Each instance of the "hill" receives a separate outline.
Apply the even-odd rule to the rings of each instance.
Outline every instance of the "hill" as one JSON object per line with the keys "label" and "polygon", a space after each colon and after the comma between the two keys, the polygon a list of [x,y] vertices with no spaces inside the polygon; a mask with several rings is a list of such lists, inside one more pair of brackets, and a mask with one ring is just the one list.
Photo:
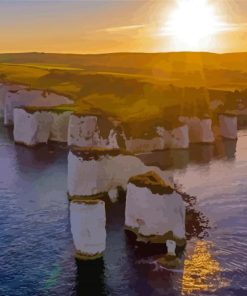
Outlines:
{"label": "hill", "polygon": [[158,122],[166,120],[175,124],[177,116],[182,114],[202,116],[210,113],[209,104],[211,100],[223,100],[227,109],[235,109],[238,98],[245,99],[245,90],[247,83],[247,53],[237,53],[225,54],[182,52],[180,53],[120,53],[89,55],[30,53],[6,54],[0,54],[0,81],[24,84],[30,88],[34,88],[53,91],[68,96],[74,100],[76,111],[81,112],[95,110],[105,113],[122,121],[132,129],[139,129],[145,120],[147,130],[149,122]]}

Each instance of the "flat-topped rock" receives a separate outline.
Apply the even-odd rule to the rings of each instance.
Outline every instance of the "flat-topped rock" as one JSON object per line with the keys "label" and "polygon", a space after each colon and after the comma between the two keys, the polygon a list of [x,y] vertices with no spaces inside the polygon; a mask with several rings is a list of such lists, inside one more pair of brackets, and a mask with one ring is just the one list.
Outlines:
{"label": "flat-topped rock", "polygon": [[200,117],[186,117],[182,116],[178,119],[182,122],[188,125],[189,131],[189,139],[190,143],[212,143],[216,140],[215,139],[212,129],[212,119],[207,115],[205,115]]}
{"label": "flat-topped rock", "polygon": [[238,139],[237,138],[237,117],[236,112],[222,112],[224,113],[219,113],[219,125],[220,135],[224,138],[234,140]]}
{"label": "flat-topped rock", "polygon": [[149,172],[130,178],[127,187],[125,218],[125,225],[127,229],[133,232],[137,235],[137,239],[145,242],[158,243],[164,243],[168,240],[174,241],[178,245],[185,245],[185,204],[180,194],[175,191],[173,187],[168,184],[154,172]]}
{"label": "flat-topped rock", "polygon": [[38,144],[47,143],[49,138],[51,125],[53,120],[52,115],[48,112],[36,112],[31,114],[26,111],[19,108],[14,110],[14,139],[16,143],[23,144],[27,146],[34,146]]}
{"label": "flat-topped rock", "polygon": [[32,107],[20,107],[14,109],[14,139],[16,143],[20,143],[24,144],[28,146],[34,146],[41,143],[47,143],[49,140],[63,143],[67,143],[68,131],[68,126],[69,118],[71,111],[56,112],[56,110],[52,110],[44,108],[40,110]]}
{"label": "flat-topped rock", "polygon": [[106,223],[105,204],[102,200],[89,200],[73,199],[70,204],[70,221],[71,229],[74,245],[76,250],[75,257],[80,260],[91,260],[96,259],[102,256],[106,246],[106,231],[105,227]]}

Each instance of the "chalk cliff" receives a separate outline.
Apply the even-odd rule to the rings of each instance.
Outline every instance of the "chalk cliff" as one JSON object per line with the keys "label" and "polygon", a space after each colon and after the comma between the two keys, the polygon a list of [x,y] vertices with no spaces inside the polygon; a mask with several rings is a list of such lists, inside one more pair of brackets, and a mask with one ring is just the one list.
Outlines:
{"label": "chalk cliff", "polygon": [[68,98],[64,96],[59,95],[55,93],[42,91],[40,90],[20,89],[16,91],[9,90],[6,94],[4,100],[4,125],[13,125],[13,115],[15,107],[28,106],[33,106],[48,107],[61,105],[66,104],[71,104],[74,102]]}
{"label": "chalk cliff", "polygon": [[78,147],[89,147],[112,148],[119,148],[117,141],[117,134],[112,124],[106,119],[100,116],[93,115],[89,115],[71,114],[69,122],[69,128],[68,145]]}
{"label": "chalk cliff", "polygon": [[70,204],[70,221],[72,236],[76,251],[75,255],[77,259],[84,260],[95,259],[101,256],[105,249],[106,245],[106,231],[105,227],[106,223],[105,204],[102,200],[73,200]]}
{"label": "chalk cliff", "polygon": [[47,143],[49,138],[51,125],[53,119],[51,113],[47,112],[38,111],[33,113],[30,113],[25,110],[17,107],[14,111],[14,139],[16,143],[20,143],[24,144],[28,146],[34,146],[40,143]]}
{"label": "chalk cliff", "polygon": [[29,111],[22,107],[23,108],[14,108],[14,138],[15,142],[24,144],[28,146],[34,146],[41,143],[47,143],[49,140],[61,142],[67,142],[69,117],[71,113],[70,111],[60,112],[60,113],[49,111],[42,110],[38,111]]}
{"label": "chalk cliff", "polygon": [[125,224],[128,229],[136,233],[138,239],[146,242],[163,243],[167,240],[173,240],[179,245],[185,245],[185,205],[180,194],[175,191],[174,189],[155,173],[151,171],[147,172],[147,173],[130,178],[127,188],[125,219]]}
{"label": "chalk cliff", "polygon": [[212,119],[210,118],[204,117],[206,118],[190,117],[192,118],[182,116],[178,119],[182,122],[188,125],[189,131],[189,137],[190,143],[213,143],[215,139],[214,136],[212,129]]}
{"label": "chalk cliff", "polygon": [[141,160],[134,156],[121,154],[118,150],[98,150],[78,151],[74,150],[69,152],[68,159],[68,191],[70,196],[89,196],[101,193],[106,193],[111,192],[110,196],[113,189],[120,187],[126,190],[128,181],[131,176],[147,172],[147,171],[152,170],[156,172],[173,187],[173,181],[171,175],[159,169],[160,168],[146,166]]}
{"label": "chalk cliff", "polygon": [[220,135],[225,138],[234,140],[237,139],[237,118],[236,114],[230,112],[226,112],[226,113],[219,114],[219,125]]}

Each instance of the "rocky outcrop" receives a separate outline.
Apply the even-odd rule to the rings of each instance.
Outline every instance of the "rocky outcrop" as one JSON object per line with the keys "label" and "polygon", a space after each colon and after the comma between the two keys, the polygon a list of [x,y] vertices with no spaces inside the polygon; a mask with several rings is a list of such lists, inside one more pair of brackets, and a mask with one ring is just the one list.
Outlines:
{"label": "rocky outcrop", "polygon": [[195,117],[190,117],[192,118],[182,116],[178,119],[182,122],[188,125],[189,131],[189,139],[190,143],[213,143],[215,139],[214,136],[212,129],[212,119],[208,117],[201,118]]}
{"label": "rocky outcrop", "polygon": [[110,192],[110,196],[116,194],[113,190],[120,187],[126,190],[128,181],[131,176],[144,173],[152,169],[156,172],[173,187],[173,181],[171,175],[155,167],[145,166],[143,162],[135,156],[122,154],[117,150],[102,149],[98,150],[88,149],[90,150],[73,150],[69,152],[68,159],[68,192],[70,196],[89,196],[101,193],[106,193]]}
{"label": "rocky outcrop", "polygon": [[28,106],[33,106],[48,107],[61,105],[66,104],[72,104],[73,101],[64,96],[59,95],[55,93],[47,92],[39,90],[18,89],[20,90],[10,90],[6,93],[4,101],[4,125],[13,125],[13,115],[15,107]]}
{"label": "rocky outcrop", "polygon": [[61,142],[67,142],[68,129],[68,123],[71,112],[67,111],[58,113],[54,111],[47,111],[43,110],[37,111],[30,111],[23,108],[14,108],[14,139],[16,143],[20,143],[24,144],[28,146],[34,146],[41,143],[47,143],[49,140]]}
{"label": "rocky outcrop", "polygon": [[227,112],[219,114],[219,125],[220,135],[225,138],[234,140],[237,139],[237,115],[234,113],[230,112]]}
{"label": "rocky outcrop", "polygon": [[78,147],[87,147],[110,148],[119,148],[117,140],[117,134],[115,130],[113,125],[109,120],[105,119],[101,116],[93,115],[88,115],[72,114],[70,118],[69,124],[69,128],[68,145]]}
{"label": "rocky outcrop", "polygon": [[105,227],[106,223],[105,204],[102,200],[72,200],[70,204],[70,221],[71,229],[74,245],[76,250],[75,257],[80,260],[86,260],[95,259],[102,256],[106,246],[106,231]]}
{"label": "rocky outcrop", "polygon": [[138,240],[155,243],[164,243],[168,240],[174,241],[176,245],[185,246],[185,205],[180,194],[176,192],[173,188],[155,173],[151,171],[147,172],[147,173],[130,178],[127,188],[125,218],[125,225],[127,229],[133,231],[137,236]]}

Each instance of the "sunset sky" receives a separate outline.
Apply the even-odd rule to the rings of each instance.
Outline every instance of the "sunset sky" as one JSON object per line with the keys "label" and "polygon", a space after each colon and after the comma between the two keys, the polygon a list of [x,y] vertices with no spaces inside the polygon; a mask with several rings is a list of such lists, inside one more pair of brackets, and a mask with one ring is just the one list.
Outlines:
{"label": "sunset sky", "polygon": [[27,1],[17,0],[0,0],[0,52],[27,52],[31,51],[54,52],[91,53],[126,51],[150,52],[165,51],[181,51],[186,50],[224,52],[247,51],[247,1],[243,0],[154,0],[122,0],[98,1],[94,0],[86,1],[73,1],[31,0]]}

